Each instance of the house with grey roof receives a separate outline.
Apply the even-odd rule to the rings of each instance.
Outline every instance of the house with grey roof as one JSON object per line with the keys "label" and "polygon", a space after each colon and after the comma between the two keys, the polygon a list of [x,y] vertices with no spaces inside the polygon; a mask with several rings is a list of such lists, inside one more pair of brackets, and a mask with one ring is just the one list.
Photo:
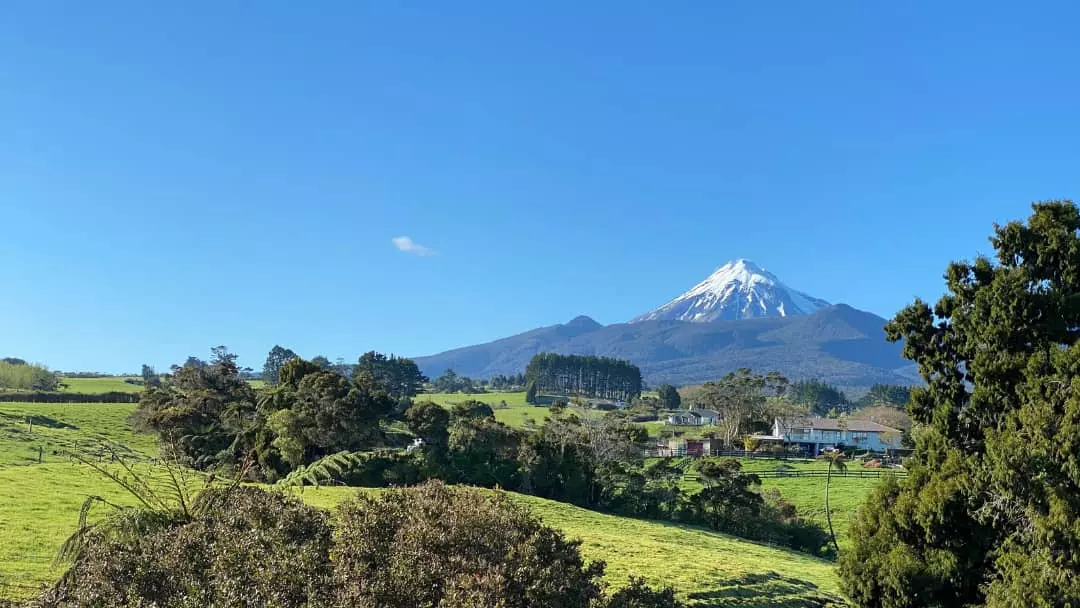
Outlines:
{"label": "house with grey roof", "polygon": [[901,431],[875,422],[864,420],[808,417],[788,420],[775,419],[771,436],[757,436],[758,440],[776,441],[799,446],[805,451],[815,455],[819,454],[822,450],[842,445],[877,451],[900,448]]}

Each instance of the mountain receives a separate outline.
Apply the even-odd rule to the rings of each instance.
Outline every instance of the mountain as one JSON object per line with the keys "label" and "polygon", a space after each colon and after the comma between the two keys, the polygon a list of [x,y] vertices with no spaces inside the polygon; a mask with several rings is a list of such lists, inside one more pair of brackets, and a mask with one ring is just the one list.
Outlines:
{"label": "mountain", "polygon": [[763,317],[783,317],[808,315],[831,304],[788,287],[770,272],[746,259],[739,259],[723,265],[704,280],[685,293],[656,309],[633,319],[631,323],[654,320],[674,320],[696,322],[712,322],[722,320],[734,320]]}
{"label": "mountain", "polygon": [[450,367],[460,374],[478,378],[522,372],[533,355],[540,352],[608,356],[629,360],[641,368],[648,384],[666,382],[681,386],[716,379],[743,366],[762,371],[777,370],[792,380],[814,378],[844,387],[867,387],[875,383],[912,384],[908,362],[900,356],[900,345],[886,342],[884,332],[885,319],[844,305],[834,305],[799,316],[786,315],[704,323],[673,320],[644,320],[604,326],[587,317],[578,317],[568,323],[541,328],[485,344],[456,349],[431,356],[414,358],[423,373],[434,378]]}

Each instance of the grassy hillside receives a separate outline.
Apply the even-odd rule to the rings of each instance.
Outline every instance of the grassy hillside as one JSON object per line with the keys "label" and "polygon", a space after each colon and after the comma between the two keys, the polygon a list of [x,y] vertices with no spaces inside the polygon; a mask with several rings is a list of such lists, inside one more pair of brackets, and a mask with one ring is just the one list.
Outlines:
{"label": "grassy hillside", "polygon": [[[105,439],[122,442],[149,456],[157,452],[154,437],[134,433],[126,422],[134,404],[52,404],[0,403],[0,539],[0,599],[5,593],[26,596],[34,587],[59,575],[51,566],[52,557],[64,538],[75,529],[80,505],[87,495],[100,495],[114,502],[131,504],[132,498],[84,466],[71,463],[51,451],[73,446],[74,442]],[[686,599],[699,606],[814,606],[837,592],[833,564],[798,554],[695,528],[605,515],[567,505],[526,496],[515,495],[548,523],[583,541],[583,550],[588,559],[604,559],[608,564],[608,581],[618,585],[634,572],[655,583],[674,585]],[[774,480],[785,493],[790,492],[801,510],[824,500],[816,488],[794,485],[818,480]],[[302,496],[314,505],[331,508],[355,489],[343,488],[308,489]],[[862,497],[862,489],[851,495],[851,479],[834,485],[834,519],[841,505],[853,505]],[[501,413],[544,410],[523,404],[523,397]],[[45,445],[45,464],[36,465],[36,445]],[[462,400],[463,395],[430,396],[440,403]],[[478,397],[496,402],[513,395],[487,394]],[[28,427],[27,415],[36,419],[32,432]]]}
{"label": "grassy hillside", "polygon": [[[786,500],[796,505],[799,513],[805,517],[822,525],[826,526],[825,491],[825,478],[765,478],[761,480],[763,490],[777,489]],[[830,509],[839,544],[843,547],[848,543],[847,535],[850,519],[878,482],[878,479],[833,476],[830,493]],[[805,460],[779,461],[767,459],[743,459],[742,463],[744,472],[759,472],[774,471],[781,465],[797,470],[827,470],[827,463],[820,460]],[[684,488],[697,490],[700,486],[691,470],[682,484]],[[856,470],[862,468],[856,463],[849,463],[849,469]]]}
{"label": "grassy hillside", "polygon": [[[548,524],[564,531],[569,537],[582,539],[584,555],[590,560],[603,559],[608,564],[607,581],[614,585],[623,584],[631,573],[643,576],[654,583],[674,585],[693,605],[716,606],[719,598],[748,598],[740,606],[814,606],[836,595],[837,587],[833,564],[790,551],[770,547],[696,528],[609,516],[560,503],[517,494],[514,498],[529,507]],[[88,494],[100,495],[119,504],[132,504],[132,498],[82,465],[62,464],[0,467],[0,539],[0,591],[7,585],[8,596],[25,597],[38,585],[59,576],[60,571],[52,568],[51,561],[62,540],[75,529],[79,506]],[[308,488],[301,496],[310,503],[331,510],[341,499],[359,490],[350,488]]]}
{"label": "grassy hillside", "polygon": [[[632,573],[644,577],[656,585],[673,585],[691,606],[817,606],[826,601],[839,601],[834,564],[798,553],[766,546],[699,528],[606,515],[565,504],[513,493],[514,500],[527,506],[546,523],[563,531],[568,537],[582,539],[582,552],[588,560],[602,559],[607,563],[606,578],[611,585],[622,585]],[[359,490],[351,488],[309,488],[303,494],[304,501],[331,509],[341,500]]]}

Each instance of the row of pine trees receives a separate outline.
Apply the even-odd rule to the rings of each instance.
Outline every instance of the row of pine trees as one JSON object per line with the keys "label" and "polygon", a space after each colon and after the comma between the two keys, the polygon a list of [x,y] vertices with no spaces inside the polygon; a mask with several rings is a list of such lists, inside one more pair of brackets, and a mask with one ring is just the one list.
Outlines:
{"label": "row of pine trees", "polygon": [[525,374],[527,383],[533,384],[538,392],[552,394],[561,394],[610,399],[627,399],[640,395],[642,388],[642,375],[638,367],[626,361],[605,357],[541,353],[534,356],[528,365]]}

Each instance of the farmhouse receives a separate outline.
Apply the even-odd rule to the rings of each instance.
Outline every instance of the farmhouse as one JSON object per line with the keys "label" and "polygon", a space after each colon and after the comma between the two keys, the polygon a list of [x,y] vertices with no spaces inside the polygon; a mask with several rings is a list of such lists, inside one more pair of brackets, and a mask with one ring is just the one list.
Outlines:
{"label": "farmhouse", "polygon": [[717,412],[711,410],[693,409],[694,410],[678,411],[668,416],[667,420],[667,424],[671,425],[688,426],[696,426],[713,425],[717,423],[719,417]]}
{"label": "farmhouse", "polygon": [[810,417],[787,420],[775,418],[772,435],[756,436],[758,440],[766,442],[773,441],[799,446],[805,451],[817,456],[823,449],[844,445],[876,451],[900,448],[901,431],[874,422],[861,420]]}

